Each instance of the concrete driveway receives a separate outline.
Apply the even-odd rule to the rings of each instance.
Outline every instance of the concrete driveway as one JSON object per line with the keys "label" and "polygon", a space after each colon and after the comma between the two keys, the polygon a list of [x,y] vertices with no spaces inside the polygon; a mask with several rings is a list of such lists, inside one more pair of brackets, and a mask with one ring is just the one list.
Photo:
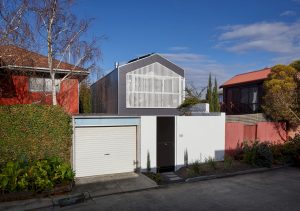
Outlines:
{"label": "concrete driveway", "polygon": [[266,172],[206,181],[173,185],[163,188],[137,192],[107,196],[96,198],[92,201],[63,208],[63,210],[154,210],[290,210],[300,210],[300,168],[285,168],[283,169],[270,171]]}

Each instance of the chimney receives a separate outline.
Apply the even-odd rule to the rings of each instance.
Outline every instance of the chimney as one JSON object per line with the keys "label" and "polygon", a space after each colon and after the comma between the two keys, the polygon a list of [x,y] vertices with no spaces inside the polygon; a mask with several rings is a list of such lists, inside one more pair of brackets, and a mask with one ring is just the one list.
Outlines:
{"label": "chimney", "polygon": [[117,62],[115,62],[115,68],[118,68],[119,67],[119,63]]}

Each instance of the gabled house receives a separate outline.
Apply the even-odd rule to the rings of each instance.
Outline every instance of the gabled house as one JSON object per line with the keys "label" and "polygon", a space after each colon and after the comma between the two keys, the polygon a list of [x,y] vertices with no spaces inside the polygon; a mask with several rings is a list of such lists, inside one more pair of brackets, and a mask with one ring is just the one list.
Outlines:
{"label": "gabled house", "polygon": [[175,115],[179,113],[177,107],[183,102],[184,98],[185,81],[184,76],[184,70],[160,55],[156,54],[150,54],[134,59],[123,65],[117,65],[113,71],[96,82],[91,86],[92,96],[92,113],[99,113],[117,115]]}
{"label": "gabled house", "polygon": [[272,69],[268,68],[263,68],[265,69],[240,74],[233,77],[221,85],[220,88],[223,88],[223,98],[222,111],[229,115],[244,114],[261,113],[261,107],[263,92],[263,83],[270,73]]}
{"label": "gabled house", "polygon": [[[0,46],[0,105],[29,104],[52,104],[51,87],[51,82],[48,65],[48,61],[47,57],[25,49],[10,45],[6,46]],[[54,60],[54,66],[56,70],[57,92],[57,98],[58,104],[62,106],[68,113],[73,114],[79,113],[79,82],[85,78],[88,74],[86,70],[67,63]],[[60,80],[69,73],[70,77],[60,83]]]}
{"label": "gabled house", "polygon": [[288,137],[289,133],[286,129],[286,124],[284,123],[273,122],[267,118],[264,115],[261,107],[264,93],[263,84],[271,72],[271,68],[263,68],[265,69],[240,74],[233,77],[220,86],[223,90],[223,96],[222,111],[226,113],[226,126],[225,149],[227,153],[230,153],[236,149],[236,146],[246,140],[249,141],[257,140],[262,141],[266,141],[273,143],[283,142]]}

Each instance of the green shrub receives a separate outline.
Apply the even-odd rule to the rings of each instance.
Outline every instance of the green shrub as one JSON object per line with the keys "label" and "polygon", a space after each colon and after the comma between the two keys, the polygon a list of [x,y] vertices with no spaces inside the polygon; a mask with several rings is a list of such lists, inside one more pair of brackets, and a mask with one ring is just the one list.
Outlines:
{"label": "green shrub", "polygon": [[48,190],[52,188],[53,188],[54,185],[53,182],[49,176],[51,169],[51,168],[47,160],[38,160],[40,161],[35,161],[31,167],[30,167],[28,172],[29,176],[29,180],[31,185],[30,189],[33,190],[37,191],[35,192],[40,192],[44,190]]}
{"label": "green shrub", "polygon": [[57,184],[68,182],[72,182],[75,175],[71,168],[69,164],[65,162],[58,158],[50,158],[48,159],[38,160],[31,162],[25,162],[21,161],[11,162],[6,163],[0,171],[0,191],[3,193],[15,192],[20,191],[26,191],[41,192],[45,190],[49,190]]}
{"label": "green shrub", "polygon": [[283,155],[282,152],[283,145],[281,144],[274,144],[270,145],[270,148],[272,152],[273,156],[273,160],[274,164],[280,164],[285,163],[285,160]]}
{"label": "green shrub", "polygon": [[207,163],[211,169],[212,168],[214,170],[218,169],[217,168],[217,163],[214,158],[210,157],[209,157],[205,159],[205,163]]}
{"label": "green shrub", "polygon": [[262,143],[258,145],[256,159],[255,161],[256,165],[266,167],[271,167],[273,163],[273,157],[272,152],[269,145],[265,143]]}
{"label": "green shrub", "polygon": [[270,145],[266,143],[261,143],[257,141],[250,143],[245,142],[243,146],[243,159],[245,162],[254,166],[268,167],[272,167],[271,166],[273,162],[273,157]]}
{"label": "green shrub", "polygon": [[28,183],[27,178],[28,180],[27,168],[22,168],[22,167],[19,162],[9,162],[4,166],[3,166],[1,171],[0,172],[0,189],[3,193],[6,189],[7,190],[11,192],[16,191],[27,189]]}
{"label": "green shrub", "polygon": [[272,151],[274,155],[274,159],[276,159],[276,161],[280,161],[283,163],[291,164],[295,164],[299,159],[300,153],[300,134],[298,134],[293,138],[289,138],[285,143],[280,145],[276,145],[272,147]]}
{"label": "green shrub", "polygon": [[192,177],[195,176],[199,175],[201,172],[201,166],[200,161],[197,160],[195,161],[189,165],[187,173],[188,173],[188,175]]}
{"label": "green shrub", "polygon": [[240,143],[241,142],[238,142],[236,147],[235,150],[232,150],[234,151],[230,153],[232,154],[234,159],[237,160],[243,160],[243,148],[244,142]]}
{"label": "green shrub", "polygon": [[233,158],[231,156],[227,155],[225,155],[224,160],[224,169],[227,169],[231,168],[231,167],[233,163]]}
{"label": "green shrub", "polygon": [[0,164],[6,163],[9,161],[14,161],[26,158],[29,161],[42,159],[48,156],[56,156],[61,158],[66,161],[70,161],[70,152],[72,136],[72,129],[70,116],[64,112],[62,108],[58,106],[36,105],[15,105],[13,106],[0,106],[0,120],[1,124],[0,131]]}

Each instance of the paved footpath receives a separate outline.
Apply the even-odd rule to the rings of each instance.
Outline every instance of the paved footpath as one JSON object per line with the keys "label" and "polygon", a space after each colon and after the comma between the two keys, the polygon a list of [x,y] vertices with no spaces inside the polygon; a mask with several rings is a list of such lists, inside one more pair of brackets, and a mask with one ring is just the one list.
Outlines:
{"label": "paved footpath", "polygon": [[259,173],[238,176],[227,178],[173,185],[163,188],[137,192],[113,195],[96,198],[87,202],[63,208],[55,208],[55,210],[122,210],[256,210],[300,210],[300,169],[291,167],[282,169]]}

